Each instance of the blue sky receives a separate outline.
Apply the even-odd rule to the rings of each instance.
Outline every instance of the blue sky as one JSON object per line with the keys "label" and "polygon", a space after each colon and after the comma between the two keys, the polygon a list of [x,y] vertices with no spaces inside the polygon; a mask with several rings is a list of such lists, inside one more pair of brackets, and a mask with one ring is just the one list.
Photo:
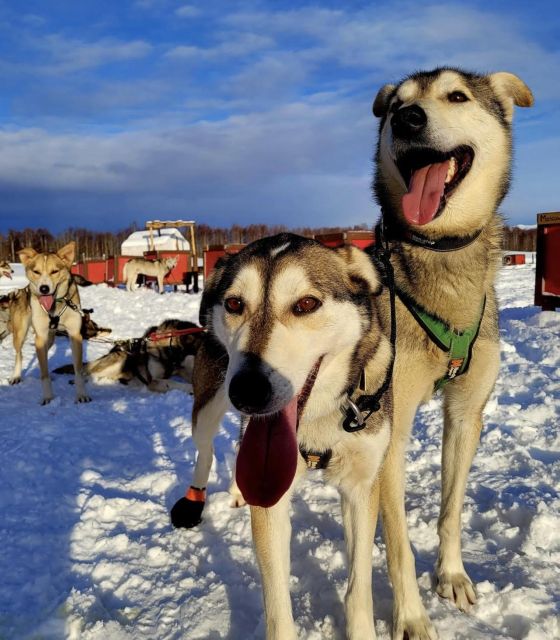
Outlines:
{"label": "blue sky", "polygon": [[112,230],[154,218],[187,218],[213,225],[268,223],[301,226],[371,224],[379,214],[369,191],[376,127],[370,106],[379,87],[413,71],[451,64],[480,72],[505,70],[516,73],[534,90],[536,107],[515,111],[515,183],[502,208],[511,224],[532,224],[538,211],[560,210],[559,172],[560,164],[560,20],[556,2],[487,1],[483,2],[275,2],[226,0],[185,2],[178,0],[36,0],[0,2],[0,231],[39,225],[57,231],[70,226]]}

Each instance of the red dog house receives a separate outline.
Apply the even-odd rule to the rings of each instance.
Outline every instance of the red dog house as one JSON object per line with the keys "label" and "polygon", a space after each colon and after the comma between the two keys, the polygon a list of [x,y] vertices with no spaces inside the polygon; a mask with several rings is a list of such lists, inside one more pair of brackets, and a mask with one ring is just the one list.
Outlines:
{"label": "red dog house", "polygon": [[524,254],[505,254],[502,259],[502,265],[507,266],[524,265],[526,261]]}
{"label": "red dog house", "polygon": [[204,279],[206,280],[218,261],[218,259],[226,255],[232,255],[237,253],[246,245],[242,244],[226,244],[222,245],[209,245],[204,249],[203,256],[203,267]]}
{"label": "red dog house", "polygon": [[90,259],[79,262],[72,266],[71,272],[80,275],[89,281],[95,284],[112,282],[114,278],[114,267],[115,261],[113,257],[97,259]]}
{"label": "red dog house", "polygon": [[560,306],[560,212],[537,214],[537,242],[535,296],[535,306],[541,306],[543,310],[553,310]]}
{"label": "red dog house", "polygon": [[314,238],[329,247],[338,247],[346,245],[353,245],[363,250],[371,245],[375,242],[375,235],[373,231],[361,230],[349,230],[344,232],[315,235]]}

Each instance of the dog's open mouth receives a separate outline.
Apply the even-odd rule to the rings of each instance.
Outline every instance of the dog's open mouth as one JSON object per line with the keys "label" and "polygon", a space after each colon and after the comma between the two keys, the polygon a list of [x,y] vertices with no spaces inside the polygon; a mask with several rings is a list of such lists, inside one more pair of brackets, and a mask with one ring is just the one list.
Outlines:
{"label": "dog's open mouth", "polygon": [[459,146],[451,151],[445,152],[424,148],[411,150],[398,159],[397,166],[405,182],[408,186],[408,192],[402,197],[402,208],[405,219],[411,224],[418,225],[424,225],[432,221],[442,212],[449,197],[465,177],[471,168],[474,157],[474,150],[468,146]]}
{"label": "dog's open mouth", "polygon": [[269,415],[255,415],[251,417],[241,442],[236,464],[236,478],[239,489],[247,503],[254,506],[270,507],[277,503],[290,487],[293,481],[297,467],[298,458],[297,429],[299,420],[316,379],[322,359],[320,357],[309,374],[302,388],[280,412]]}

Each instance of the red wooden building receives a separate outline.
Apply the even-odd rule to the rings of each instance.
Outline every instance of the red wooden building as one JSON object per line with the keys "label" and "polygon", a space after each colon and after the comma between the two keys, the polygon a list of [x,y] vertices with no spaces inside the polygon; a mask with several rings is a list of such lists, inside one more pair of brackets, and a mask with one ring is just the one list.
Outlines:
{"label": "red wooden building", "polygon": [[541,306],[543,310],[553,310],[560,306],[560,211],[537,214],[537,250],[535,290],[535,306]]}

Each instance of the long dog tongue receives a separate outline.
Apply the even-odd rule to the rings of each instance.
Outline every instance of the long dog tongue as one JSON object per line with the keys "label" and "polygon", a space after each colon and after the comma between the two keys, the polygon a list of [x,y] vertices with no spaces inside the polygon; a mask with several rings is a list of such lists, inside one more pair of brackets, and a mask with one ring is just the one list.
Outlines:
{"label": "long dog tongue", "polygon": [[252,417],[242,438],[236,465],[236,478],[239,489],[247,503],[254,506],[269,507],[277,503],[291,485],[297,468],[298,452],[296,433],[298,400],[296,395],[283,410],[277,414],[260,418]]}
{"label": "long dog tongue", "polygon": [[54,301],[54,295],[42,295],[44,296],[39,296],[39,301],[42,307],[48,312],[49,312],[53,305]]}
{"label": "long dog tongue", "polygon": [[408,192],[402,198],[402,207],[404,216],[409,223],[417,225],[423,225],[433,220],[438,210],[444,190],[446,177],[449,165],[449,159],[443,162],[431,164],[414,171],[410,183]]}

